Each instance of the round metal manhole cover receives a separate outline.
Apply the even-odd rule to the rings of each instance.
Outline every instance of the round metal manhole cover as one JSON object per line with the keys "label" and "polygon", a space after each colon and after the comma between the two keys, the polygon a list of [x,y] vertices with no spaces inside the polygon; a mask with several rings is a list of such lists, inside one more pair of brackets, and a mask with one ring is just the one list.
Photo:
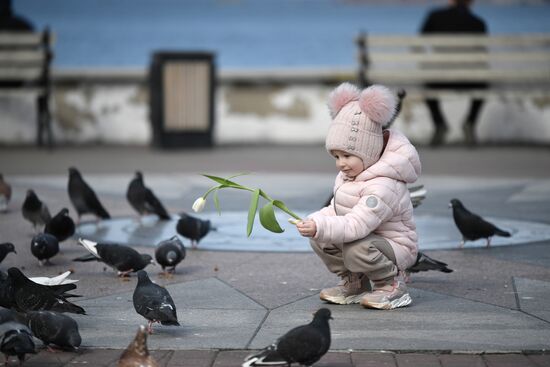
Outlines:
{"label": "round metal manhole cover", "polygon": [[[198,248],[204,250],[237,251],[307,252],[311,250],[308,239],[300,236],[294,226],[287,221],[288,216],[277,213],[277,218],[284,232],[279,234],[270,232],[263,228],[257,218],[250,238],[246,236],[247,212],[241,211],[223,212],[220,216],[216,213],[201,213],[193,215],[212,222],[214,229],[199,243]],[[114,242],[123,244],[145,246],[154,246],[160,241],[171,237],[176,234],[177,217],[167,221],[160,221],[154,216],[144,217],[140,223],[133,217],[121,217],[103,221],[98,224],[87,222],[82,223],[78,226],[76,236],[100,242]],[[461,240],[461,236],[451,217],[446,217],[431,215],[415,215],[419,240],[419,248],[423,250],[448,249],[457,248]],[[507,238],[495,236],[491,242],[491,246],[501,246],[522,244],[541,241],[550,239],[550,225],[541,223],[500,218],[486,217],[486,219],[499,227],[512,233],[511,237]],[[479,240],[466,243],[465,248],[485,246],[486,240]],[[190,245],[189,240],[182,238],[186,246]],[[308,213],[297,213],[305,217]]]}

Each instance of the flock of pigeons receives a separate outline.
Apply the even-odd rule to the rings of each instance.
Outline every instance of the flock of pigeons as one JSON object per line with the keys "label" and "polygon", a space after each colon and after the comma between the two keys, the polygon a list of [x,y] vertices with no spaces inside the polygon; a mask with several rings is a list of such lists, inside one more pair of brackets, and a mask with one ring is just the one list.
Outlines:
{"label": "flock of pigeons", "polygon": [[[17,356],[21,364],[27,353],[35,353],[34,337],[40,339],[47,348],[77,349],[82,344],[77,323],[65,313],[86,314],[85,310],[70,300],[81,296],[70,292],[76,289],[75,280],[68,279],[70,271],[53,278],[43,277],[27,278],[18,267],[10,267],[6,273],[0,270],[0,350],[6,357],[6,364],[10,356]],[[149,254],[141,254],[129,246],[113,243],[100,243],[80,238],[77,242],[88,251],[86,255],[73,259],[80,262],[100,261],[111,267],[122,277],[136,271],[138,280],[133,295],[133,304],[136,311],[148,321],[148,326],[139,328],[135,338],[121,356],[118,366],[158,366],[147,351],[147,334],[153,334],[152,324],[157,322],[163,325],[179,325],[175,304],[167,289],[152,282],[144,268],[154,261]],[[330,348],[330,310],[322,308],[317,311],[309,324],[294,328],[281,337],[273,344],[245,359],[243,366],[288,365],[295,363],[308,366],[319,360]],[[23,217],[31,223],[35,231],[42,229],[31,241],[31,251],[41,265],[48,263],[59,251],[59,243],[74,236],[76,225],[69,215],[69,210],[64,208],[52,218],[46,204],[40,200],[33,190],[28,190],[22,208]],[[69,168],[68,195],[77,213],[79,223],[82,216],[88,214],[94,215],[97,221],[111,218],[104,206],[76,168]],[[485,238],[489,247],[492,235],[510,236],[509,232],[502,230],[466,209],[458,199],[452,199],[453,218],[463,238],[460,247],[466,242]],[[141,172],[137,172],[128,187],[126,198],[140,216],[154,213],[161,220],[171,220],[170,215],[160,201],[149,188],[145,186]],[[155,249],[155,261],[162,266],[165,277],[175,271],[175,267],[185,258],[186,249],[176,234],[171,238],[160,242]],[[176,227],[176,232],[191,241],[193,248],[212,229],[209,222],[181,212]],[[415,265],[408,269],[409,273],[431,270],[453,272],[446,264],[419,252]],[[0,173],[0,211],[6,210],[11,197],[11,188]],[[0,264],[10,252],[17,253],[13,243],[0,243]],[[416,208],[425,196],[425,191],[422,187],[411,190],[411,199]]]}

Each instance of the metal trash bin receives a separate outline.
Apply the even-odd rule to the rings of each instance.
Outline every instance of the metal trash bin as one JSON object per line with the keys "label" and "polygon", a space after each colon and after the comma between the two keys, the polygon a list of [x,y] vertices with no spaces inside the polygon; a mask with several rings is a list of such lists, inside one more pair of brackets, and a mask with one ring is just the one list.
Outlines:
{"label": "metal trash bin", "polygon": [[153,54],[152,62],[149,70],[150,113],[153,135],[153,146],[164,148],[177,148],[208,147],[213,145],[214,107],[215,70],[214,59],[214,54],[205,52],[158,52]]}

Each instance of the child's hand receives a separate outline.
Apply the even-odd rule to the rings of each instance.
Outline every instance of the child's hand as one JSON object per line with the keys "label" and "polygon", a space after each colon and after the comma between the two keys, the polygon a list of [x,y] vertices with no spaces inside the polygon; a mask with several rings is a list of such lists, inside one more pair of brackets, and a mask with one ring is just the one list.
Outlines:
{"label": "child's hand", "polygon": [[300,234],[305,237],[314,237],[316,233],[316,225],[314,221],[310,220],[306,220],[304,221],[299,221],[299,222],[295,224]]}

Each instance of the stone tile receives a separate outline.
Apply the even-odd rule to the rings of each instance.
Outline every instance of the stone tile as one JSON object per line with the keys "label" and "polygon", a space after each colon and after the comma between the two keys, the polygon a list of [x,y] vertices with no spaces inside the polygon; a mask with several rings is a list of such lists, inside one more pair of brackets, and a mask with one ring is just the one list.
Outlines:
{"label": "stone tile", "polygon": [[540,367],[550,367],[550,354],[543,354],[539,355],[534,354],[526,356],[528,357],[528,358],[535,366]]}
{"label": "stone tile", "polygon": [[398,367],[415,367],[419,366],[426,367],[440,367],[438,356],[435,354],[412,354],[406,353],[408,354],[396,354],[395,357],[396,363]]}
{"label": "stone tile", "polygon": [[351,359],[350,353],[344,352],[329,352],[322,357],[319,361],[314,364],[315,367],[353,367]]}
{"label": "stone tile", "polygon": [[550,307],[548,306],[550,303],[550,282],[515,277],[514,280],[516,286],[517,294],[521,310],[550,322]]}
{"label": "stone tile", "polygon": [[168,363],[168,366],[173,367],[210,367],[214,361],[217,355],[217,351],[211,350],[189,350],[187,351],[176,351],[175,350]]}
{"label": "stone tile", "polygon": [[69,366],[77,366],[81,365],[90,366],[96,366],[101,367],[110,365],[118,360],[123,351],[124,350],[118,349],[85,349],[77,357],[70,361]]}
{"label": "stone tile", "polygon": [[396,367],[396,363],[395,358],[393,353],[361,352],[352,352],[351,357],[354,367]]}
{"label": "stone tile", "polygon": [[40,349],[37,354],[32,355],[27,355],[26,361],[30,361],[34,362],[39,361],[42,363],[56,364],[61,365],[68,362],[78,356],[80,353],[79,351],[73,352],[64,351],[56,352],[51,352],[44,349]]}
{"label": "stone tile", "polygon": [[323,304],[316,295],[271,311],[250,346],[252,348],[261,348],[267,345],[293,327],[309,322],[313,311],[321,307],[329,307],[335,320],[331,320],[332,350],[403,350],[533,350],[546,349],[550,338],[550,325],[527,315],[521,312],[426,291],[410,288],[410,292],[414,302],[410,307],[388,311],[369,310],[357,305],[341,306]]}
{"label": "stone tile", "polygon": [[517,366],[526,367],[536,367],[536,365],[526,356],[522,354],[508,354],[504,355],[492,354],[488,354],[483,356],[487,367],[519,367]]}
{"label": "stone tile", "polygon": [[212,367],[230,367],[241,366],[246,356],[247,356],[252,352],[244,350],[238,351],[220,351],[217,355]]}
{"label": "stone tile", "polygon": [[481,355],[454,354],[443,354],[438,356],[442,367],[485,367],[485,364]]}

